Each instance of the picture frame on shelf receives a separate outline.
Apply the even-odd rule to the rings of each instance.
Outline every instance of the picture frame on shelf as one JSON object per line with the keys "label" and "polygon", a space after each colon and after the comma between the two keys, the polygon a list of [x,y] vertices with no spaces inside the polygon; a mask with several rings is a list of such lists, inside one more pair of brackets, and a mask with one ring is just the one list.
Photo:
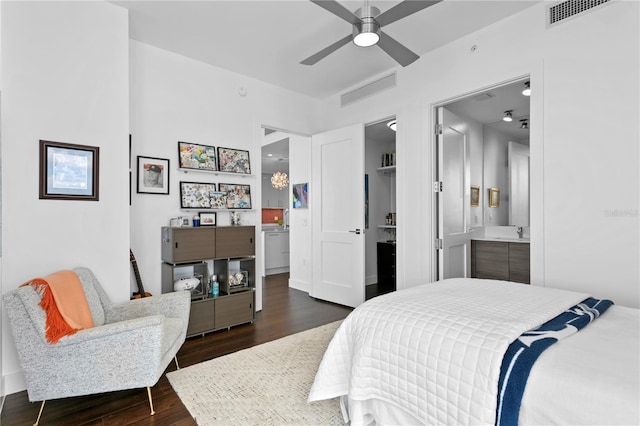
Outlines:
{"label": "picture frame on shelf", "polygon": [[251,198],[250,185],[219,183],[219,191],[226,194],[226,207],[229,209],[251,209]]}
{"label": "picture frame on shelf", "polygon": [[39,199],[77,200],[99,201],[99,147],[58,142],[44,140],[40,140],[39,163]]}
{"label": "picture frame on shelf", "polygon": [[199,213],[200,221],[200,226],[216,226],[217,222],[217,213],[215,212],[201,212]]}
{"label": "picture frame on shelf", "polygon": [[494,208],[498,208],[500,205],[500,190],[499,188],[495,188],[491,187],[493,188],[489,188],[489,207]]}
{"label": "picture frame on shelf", "polygon": [[217,171],[218,160],[217,162],[216,148],[213,146],[178,141],[178,148],[179,168],[206,171]]}
{"label": "picture frame on shelf", "polygon": [[216,183],[190,182],[180,181],[180,207],[183,209],[199,208],[197,209],[211,209],[215,208],[212,203],[213,194],[216,192]]}
{"label": "picture frame on shelf", "polygon": [[158,158],[145,156],[137,156],[137,193],[157,194],[168,195],[170,190],[170,171],[169,167],[170,163],[169,159]]}
{"label": "picture frame on shelf", "polygon": [[217,148],[219,171],[222,172],[245,174],[251,174],[251,168],[250,164],[249,151],[221,147]]}
{"label": "picture frame on shelf", "polygon": [[479,206],[480,188],[480,187],[475,185],[471,185],[470,190],[470,205],[471,207],[475,207]]}
{"label": "picture frame on shelf", "polygon": [[223,192],[217,191],[218,192],[213,192],[211,195],[211,204],[213,209],[226,209],[227,207],[227,194]]}

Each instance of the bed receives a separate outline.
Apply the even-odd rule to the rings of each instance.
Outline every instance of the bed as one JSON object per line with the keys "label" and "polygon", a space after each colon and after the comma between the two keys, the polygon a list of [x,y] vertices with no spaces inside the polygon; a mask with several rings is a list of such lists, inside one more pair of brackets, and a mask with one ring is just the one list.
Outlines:
{"label": "bed", "polygon": [[[358,307],[343,322],[328,346],[317,372],[308,398],[309,402],[339,397],[345,421],[352,425],[385,424],[435,424],[439,425],[480,424],[497,424],[500,396],[504,393],[499,386],[502,363],[509,348],[523,340],[522,334],[569,314],[591,296],[587,294],[500,281],[473,279],[449,279],[377,297]],[[564,336],[541,353],[528,373],[513,423],[526,425],[555,424],[640,424],[639,402],[640,358],[640,310],[612,305],[577,332]]]}

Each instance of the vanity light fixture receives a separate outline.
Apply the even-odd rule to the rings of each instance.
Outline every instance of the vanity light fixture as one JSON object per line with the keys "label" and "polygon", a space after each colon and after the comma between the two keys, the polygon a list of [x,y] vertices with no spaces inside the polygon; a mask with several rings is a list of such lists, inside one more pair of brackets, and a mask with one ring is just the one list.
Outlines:
{"label": "vanity light fixture", "polygon": [[528,129],[528,119],[524,119],[520,120],[521,123],[520,128],[523,129]]}
{"label": "vanity light fixture", "polygon": [[509,110],[504,112],[503,121],[507,122],[511,122],[512,120],[512,110]]}
{"label": "vanity light fixture", "polygon": [[387,124],[387,127],[393,131],[395,132],[397,127],[396,123],[396,119],[392,119],[394,120],[390,120]]}
{"label": "vanity light fixture", "polygon": [[522,92],[523,95],[526,96],[530,96],[531,94],[530,82],[528,81],[524,83],[525,88]]}
{"label": "vanity light fixture", "polygon": [[279,190],[281,190],[287,188],[289,183],[287,174],[283,172],[278,171],[273,174],[271,178],[271,183],[273,187]]}

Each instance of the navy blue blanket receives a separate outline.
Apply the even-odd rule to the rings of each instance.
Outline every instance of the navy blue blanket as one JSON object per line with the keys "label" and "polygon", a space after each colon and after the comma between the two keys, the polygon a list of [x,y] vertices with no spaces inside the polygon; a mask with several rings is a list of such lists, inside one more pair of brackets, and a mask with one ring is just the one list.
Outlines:
{"label": "navy blue blanket", "polygon": [[503,360],[499,379],[498,400],[498,406],[496,416],[496,426],[517,426],[521,401],[530,371],[534,363],[543,351],[559,340],[575,333],[587,325],[608,309],[613,304],[611,300],[588,298],[537,328],[524,333],[509,346]]}

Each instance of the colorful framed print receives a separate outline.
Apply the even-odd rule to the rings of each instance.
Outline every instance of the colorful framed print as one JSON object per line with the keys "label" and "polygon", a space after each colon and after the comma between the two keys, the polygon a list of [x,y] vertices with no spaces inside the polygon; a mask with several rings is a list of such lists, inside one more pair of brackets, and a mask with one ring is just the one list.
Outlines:
{"label": "colorful framed print", "polygon": [[40,185],[39,198],[44,199],[79,200],[99,201],[99,147],[40,140],[40,173],[39,180]]}
{"label": "colorful framed print", "polygon": [[160,194],[166,195],[169,194],[169,165],[170,161],[167,159],[141,156],[137,156],[137,193]]}
{"label": "colorful framed print", "polygon": [[179,168],[184,169],[190,169],[208,171],[217,171],[217,165],[216,148],[211,146],[178,141]]}
{"label": "colorful framed print", "polygon": [[216,185],[213,183],[187,182],[180,182],[180,198],[181,208],[186,209],[194,208],[203,209],[211,209],[215,208],[212,203],[212,199],[213,195],[216,191]]}
{"label": "colorful framed print", "polygon": [[219,191],[226,194],[226,207],[229,209],[251,209],[251,202],[250,185],[231,184],[219,183]]}
{"label": "colorful framed print", "polygon": [[217,154],[218,152],[219,171],[224,172],[247,174],[251,174],[251,171],[249,155],[249,151],[218,147]]}
{"label": "colorful framed print", "polygon": [[200,226],[216,226],[216,220],[217,214],[214,212],[201,212],[199,213],[200,221]]}
{"label": "colorful framed print", "polygon": [[475,207],[479,206],[480,188],[480,187],[475,185],[471,185],[470,190],[470,205],[471,207]]}
{"label": "colorful framed print", "polygon": [[[308,208],[308,183],[302,183],[298,184],[292,184],[292,198],[293,208],[297,209],[300,208]],[[365,175],[365,183],[366,187],[365,190],[368,190],[368,175]]]}

